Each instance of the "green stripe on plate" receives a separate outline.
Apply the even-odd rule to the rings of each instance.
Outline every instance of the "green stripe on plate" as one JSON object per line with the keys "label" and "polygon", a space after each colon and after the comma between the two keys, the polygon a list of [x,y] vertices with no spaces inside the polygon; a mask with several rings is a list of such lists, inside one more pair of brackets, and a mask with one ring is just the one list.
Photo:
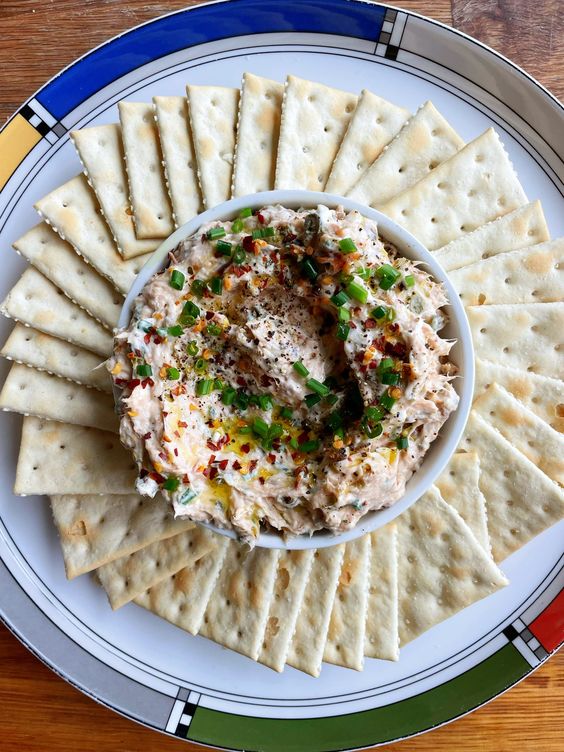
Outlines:
{"label": "green stripe on plate", "polygon": [[356,748],[390,741],[426,730],[469,711],[497,695],[528,673],[532,668],[510,642],[483,662],[465,673],[433,689],[411,698],[386,706],[362,712],[325,718],[289,719],[255,718],[224,713],[199,706],[191,723],[188,735],[189,740],[230,748],[267,752],[328,752],[332,750]]}

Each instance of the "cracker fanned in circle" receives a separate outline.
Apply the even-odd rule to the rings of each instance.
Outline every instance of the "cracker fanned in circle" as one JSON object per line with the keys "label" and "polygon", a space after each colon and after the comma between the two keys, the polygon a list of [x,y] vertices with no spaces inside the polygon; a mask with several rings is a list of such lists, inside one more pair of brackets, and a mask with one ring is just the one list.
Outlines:
{"label": "cracker fanned in circle", "polygon": [[[122,124],[99,125],[70,133],[84,171],[35,203],[44,222],[28,231],[14,246],[32,264],[2,302],[0,311],[17,322],[0,354],[15,362],[0,396],[0,407],[34,415],[24,418],[14,493],[49,495],[69,579],[97,569],[114,608],[132,601],[193,634],[202,634],[280,672],[288,665],[318,677],[323,659],[360,670],[364,656],[397,661],[401,644],[507,584],[496,564],[564,517],[563,465],[564,395],[562,239],[551,240],[540,202],[529,203],[497,134],[491,128],[466,146],[430,102],[414,115],[366,90],[357,96],[289,75],[283,85],[246,72],[241,91],[220,86],[188,86],[188,96],[154,96],[153,103],[119,103]],[[275,187],[339,191],[379,207],[436,253],[466,305],[477,357],[475,403],[461,445],[435,486],[396,521],[352,543],[308,551],[244,550],[236,543],[174,516],[162,497],[147,499],[132,492],[136,473],[130,456],[110,429],[115,428],[107,373],[98,367],[111,350],[110,328],[116,323],[120,303],[148,255],[173,228],[230,196]]]}

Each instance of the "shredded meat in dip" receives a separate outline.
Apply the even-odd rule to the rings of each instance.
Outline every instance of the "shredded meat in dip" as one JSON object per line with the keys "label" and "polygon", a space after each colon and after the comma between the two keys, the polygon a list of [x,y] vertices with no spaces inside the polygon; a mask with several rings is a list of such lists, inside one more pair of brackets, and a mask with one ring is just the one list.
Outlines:
{"label": "shredded meat in dip", "polygon": [[229,221],[211,223],[177,246],[166,269],[152,278],[137,299],[129,327],[116,333],[114,356],[107,362],[115,383],[121,390],[121,439],[134,453],[139,467],[138,492],[153,497],[159,490],[174,505],[174,514],[232,529],[252,546],[261,528],[302,535],[324,528],[338,533],[354,526],[365,513],[391,505],[403,495],[406,484],[459,400],[451,382],[457,371],[447,357],[453,343],[438,336],[446,320],[441,308],[448,302],[443,287],[379,236],[376,223],[358,213],[319,206],[314,210],[295,210],[272,205]]}

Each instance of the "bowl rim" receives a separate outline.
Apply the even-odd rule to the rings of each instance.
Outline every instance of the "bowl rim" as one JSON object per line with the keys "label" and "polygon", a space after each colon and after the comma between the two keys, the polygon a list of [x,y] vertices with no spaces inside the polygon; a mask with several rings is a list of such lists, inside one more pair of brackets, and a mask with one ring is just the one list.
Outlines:
{"label": "bowl rim", "polygon": [[[397,517],[425,493],[444,469],[458,445],[471,409],[475,374],[475,362],[471,331],[463,305],[445,270],[420,241],[394,221],[377,210],[343,196],[315,191],[283,189],[261,192],[231,199],[201,213],[177,229],[158,247],[140,270],[129,291],[121,310],[118,325],[119,329],[129,326],[134,301],[151,278],[166,266],[168,255],[178,244],[208,222],[232,219],[242,209],[248,207],[255,209],[278,204],[290,208],[314,208],[321,204],[333,208],[341,206],[348,211],[356,210],[366,217],[375,220],[382,236],[396,246],[401,255],[421,260],[432,277],[444,284],[449,302],[445,307],[449,313],[449,325],[458,331],[452,353],[456,352],[461,377],[454,382],[459,398],[459,404],[447,420],[425,455],[420,466],[407,483],[405,493],[389,507],[367,513],[352,529],[336,534],[326,530],[284,538],[281,534],[261,531],[255,543],[257,547],[288,550],[324,548],[351,541],[378,529]],[[239,539],[233,530],[221,528],[211,523],[200,523],[208,529],[234,540]],[[114,389],[116,400],[120,390]]]}

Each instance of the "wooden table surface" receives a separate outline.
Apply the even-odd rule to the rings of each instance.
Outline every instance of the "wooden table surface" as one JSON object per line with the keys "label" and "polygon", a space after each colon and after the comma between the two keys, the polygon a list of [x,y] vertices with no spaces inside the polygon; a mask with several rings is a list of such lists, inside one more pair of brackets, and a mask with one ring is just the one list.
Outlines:
{"label": "wooden table surface", "polygon": [[[4,627],[0,627],[0,749],[4,752],[51,752],[55,750],[78,750],[82,752],[125,752],[203,749],[149,731],[96,704],[56,676],[29,653]],[[0,124],[49,77],[91,48],[122,31],[167,12],[197,3],[186,0],[155,2],[141,0],[0,0]],[[562,724],[564,719],[564,655],[563,651],[518,686],[485,707],[459,721],[403,743],[387,745],[379,749],[423,752],[455,750],[495,752],[563,752]],[[405,0],[397,6],[422,13],[473,35],[522,66],[561,99],[564,95],[564,16],[560,0]]]}

